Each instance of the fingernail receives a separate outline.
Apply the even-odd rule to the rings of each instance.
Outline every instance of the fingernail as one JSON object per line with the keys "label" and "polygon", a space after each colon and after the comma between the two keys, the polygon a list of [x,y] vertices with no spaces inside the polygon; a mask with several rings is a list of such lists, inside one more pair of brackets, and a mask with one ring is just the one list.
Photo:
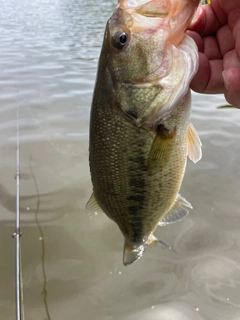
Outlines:
{"label": "fingernail", "polygon": [[227,74],[227,70],[224,70],[222,73],[223,80],[225,88],[228,92],[229,89],[229,83],[227,77],[228,79]]}
{"label": "fingernail", "polygon": [[191,27],[196,23],[199,18],[200,14],[201,16],[202,10],[200,7],[198,7],[194,14],[194,15],[191,21],[190,26]]}

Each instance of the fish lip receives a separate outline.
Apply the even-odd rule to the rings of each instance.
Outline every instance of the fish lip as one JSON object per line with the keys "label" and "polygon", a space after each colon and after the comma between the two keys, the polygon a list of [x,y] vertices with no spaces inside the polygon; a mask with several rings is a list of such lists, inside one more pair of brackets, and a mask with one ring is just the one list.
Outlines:
{"label": "fish lip", "polygon": [[168,3],[163,3],[163,1],[152,1],[154,0],[145,1],[141,4],[131,5],[128,0],[118,0],[118,7],[122,8],[124,11],[128,11],[130,13],[136,13],[143,16],[151,18],[165,18],[169,13],[169,7]]}

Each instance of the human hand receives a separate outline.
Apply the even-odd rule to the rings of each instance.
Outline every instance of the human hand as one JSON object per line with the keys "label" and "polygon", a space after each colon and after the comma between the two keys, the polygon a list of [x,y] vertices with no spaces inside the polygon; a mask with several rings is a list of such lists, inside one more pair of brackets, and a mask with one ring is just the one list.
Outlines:
{"label": "human hand", "polygon": [[191,89],[197,92],[210,94],[213,93],[223,93],[227,101],[234,106],[240,108],[240,0],[211,0],[211,4],[198,7],[197,15],[192,24],[187,32],[195,41],[198,47],[199,53],[199,69],[191,83]]}

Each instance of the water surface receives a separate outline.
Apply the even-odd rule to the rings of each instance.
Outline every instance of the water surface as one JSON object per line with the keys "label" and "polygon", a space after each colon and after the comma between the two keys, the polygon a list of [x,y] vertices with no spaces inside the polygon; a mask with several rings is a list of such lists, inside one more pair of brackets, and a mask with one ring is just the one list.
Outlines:
{"label": "water surface", "polygon": [[20,112],[20,157],[22,253],[25,319],[43,319],[156,320],[191,320],[240,320],[240,173],[240,110],[215,108],[225,102],[222,96],[193,95],[193,122],[203,142],[203,159],[196,165],[189,162],[183,184],[181,194],[191,202],[194,208],[188,218],[177,224],[158,229],[155,235],[171,246],[171,251],[148,247],[142,259],[126,269],[122,263],[123,238],[116,225],[105,216],[88,213],[84,207],[91,193],[91,188],[88,164],[88,132],[90,105],[105,22],[115,6],[115,1],[48,0],[10,0],[6,1],[0,0],[0,31],[1,37],[0,60],[0,168],[1,172],[0,193],[0,319],[6,320],[15,318],[14,267],[15,242],[10,238],[14,230],[15,208],[15,156],[17,107]]}

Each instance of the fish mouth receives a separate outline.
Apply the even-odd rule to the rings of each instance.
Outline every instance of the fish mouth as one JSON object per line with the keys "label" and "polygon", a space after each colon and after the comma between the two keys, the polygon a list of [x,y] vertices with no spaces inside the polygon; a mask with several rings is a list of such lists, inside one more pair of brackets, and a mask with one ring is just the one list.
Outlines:
{"label": "fish mouth", "polygon": [[143,16],[148,17],[158,18],[162,18],[166,17],[169,13],[169,7],[170,9],[169,0],[161,0],[163,1],[155,0],[150,0],[146,1],[142,0],[119,0],[118,2],[120,7],[125,10],[129,11],[134,12]]}
{"label": "fish mouth", "polygon": [[181,41],[184,36],[184,32],[190,24],[195,10],[198,7],[200,0],[133,0],[118,0],[118,7],[131,15],[134,21],[134,26],[133,30],[137,32],[140,31],[145,32],[146,28],[154,30],[161,28],[170,31],[171,35],[173,36],[171,40],[176,45]]}
{"label": "fish mouth", "polygon": [[128,13],[132,18],[134,22],[131,28],[133,32],[148,32],[153,31],[157,29],[163,28],[165,24],[167,28],[167,22],[170,11],[169,0],[162,1],[156,0],[145,1],[141,0],[119,0],[118,7],[126,13]]}

